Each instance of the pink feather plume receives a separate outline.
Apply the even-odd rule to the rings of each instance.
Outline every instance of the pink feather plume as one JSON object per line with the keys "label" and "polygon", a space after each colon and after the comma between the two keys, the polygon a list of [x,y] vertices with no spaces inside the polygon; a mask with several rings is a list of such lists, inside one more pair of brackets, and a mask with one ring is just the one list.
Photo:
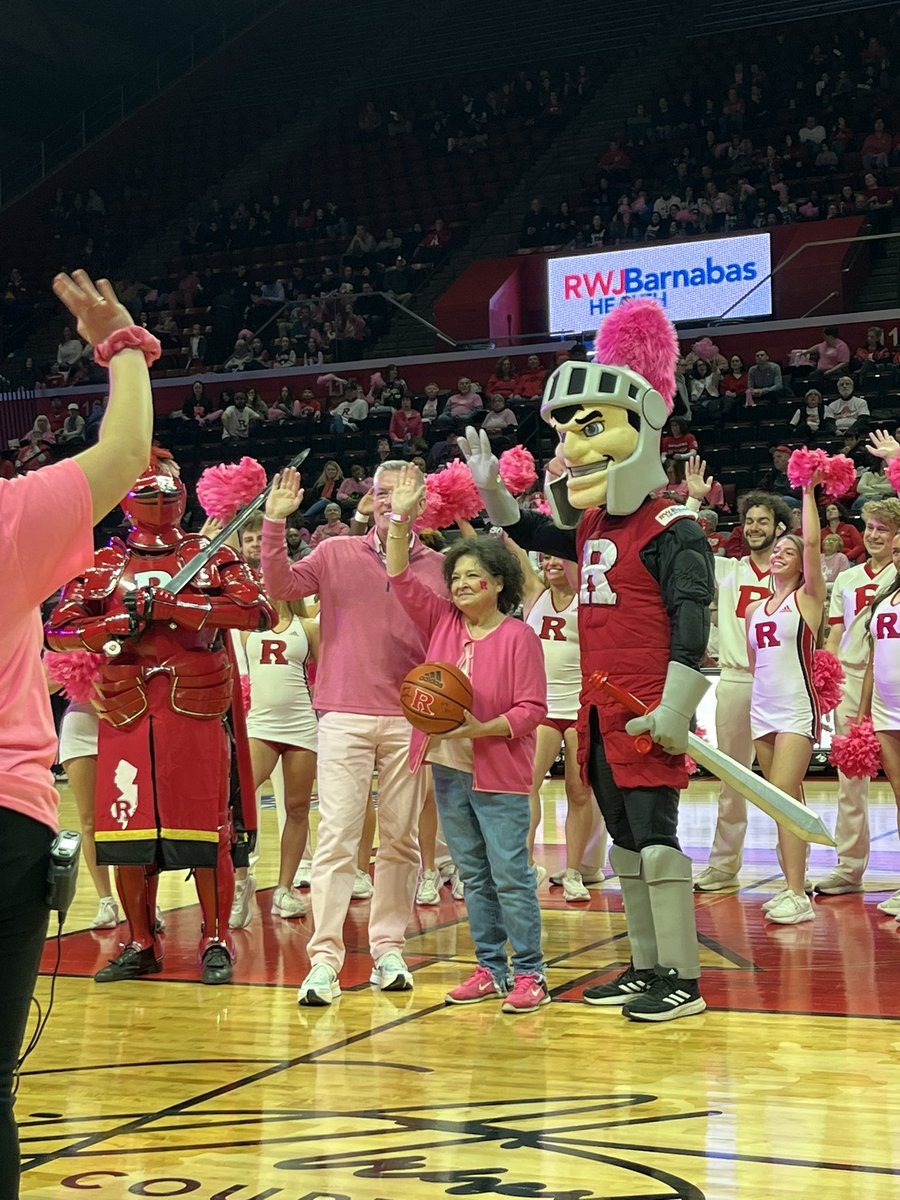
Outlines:
{"label": "pink feather plume", "polygon": [[886,463],[885,468],[885,474],[895,492],[900,493],[900,456]]}
{"label": "pink feather plume", "polygon": [[525,447],[517,445],[501,453],[499,460],[499,476],[512,495],[519,495],[524,492],[536,482],[538,477],[533,456]]}
{"label": "pink feather plume", "polygon": [[220,464],[207,468],[201,475],[197,484],[197,497],[208,517],[228,521],[242,507],[255,498],[266,487],[267,479],[265,470],[257,460],[245,455],[238,464]]}
{"label": "pink feather plume", "polygon": [[849,778],[875,778],[881,768],[881,751],[879,741],[874,731],[871,717],[866,716],[861,722],[852,724],[848,734],[834,736],[828,761]]}
{"label": "pink feather plume", "polygon": [[820,709],[823,714],[833,711],[839,704],[843,694],[844,670],[835,655],[824,649],[815,650],[813,661],[813,683],[818,697]]}
{"label": "pink feather plume", "polygon": [[619,305],[603,322],[599,329],[595,346],[595,359],[597,363],[627,367],[643,377],[663,398],[671,413],[675,391],[675,370],[679,354],[679,348],[674,328],[657,301],[648,298],[630,300]]}
{"label": "pink feather plume", "polygon": [[77,704],[87,704],[94,695],[93,683],[98,679],[101,664],[105,661],[104,655],[91,653],[86,651],[74,651],[62,653],[48,652],[44,655],[44,664],[48,678],[59,685],[70,701]]}

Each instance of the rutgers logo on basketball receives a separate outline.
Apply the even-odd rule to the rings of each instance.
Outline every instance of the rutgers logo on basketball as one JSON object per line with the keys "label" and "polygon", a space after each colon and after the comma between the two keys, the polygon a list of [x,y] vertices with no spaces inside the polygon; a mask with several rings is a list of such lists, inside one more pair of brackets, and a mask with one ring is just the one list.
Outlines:
{"label": "rutgers logo on basketball", "polygon": [[409,702],[409,706],[413,711],[429,715],[434,715],[434,698],[430,694],[416,688]]}
{"label": "rutgers logo on basketball", "polygon": [[587,540],[583,548],[579,602],[586,605],[615,605],[618,597],[609,582],[607,575],[614,567],[617,557],[617,548],[613,542],[605,538]]}

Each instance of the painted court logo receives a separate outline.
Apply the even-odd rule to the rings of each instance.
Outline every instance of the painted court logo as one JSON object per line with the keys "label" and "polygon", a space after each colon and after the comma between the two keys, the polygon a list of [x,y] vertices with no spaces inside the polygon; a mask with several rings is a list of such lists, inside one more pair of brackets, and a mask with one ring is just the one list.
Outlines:
{"label": "painted court logo", "polygon": [[672,321],[707,319],[727,313],[732,317],[762,316],[771,313],[771,258],[769,233],[752,234],[622,250],[618,249],[547,259],[547,280],[550,329],[583,331],[597,326],[608,313],[630,298],[653,298],[663,305]]}

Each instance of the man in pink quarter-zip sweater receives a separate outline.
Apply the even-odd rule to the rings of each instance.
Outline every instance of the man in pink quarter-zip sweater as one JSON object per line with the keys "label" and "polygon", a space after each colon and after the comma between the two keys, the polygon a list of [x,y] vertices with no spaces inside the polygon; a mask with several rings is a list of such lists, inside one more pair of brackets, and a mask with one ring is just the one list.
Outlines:
{"label": "man in pink quarter-zip sweater", "polygon": [[[326,539],[304,560],[291,564],[285,547],[285,522],[303,500],[299,474],[291,468],[276,476],[266,507],[262,549],[262,567],[267,595],[284,600],[315,594],[321,599],[321,655],[317,672],[315,702],[319,717],[318,785],[320,822],[310,881],[315,929],[308,946],[311,968],[297,995],[300,1005],[325,1006],[341,994],[337,976],[344,962],[343,924],[348,911],[373,767],[378,767],[380,845],[377,853],[368,932],[374,967],[370,982],[390,991],[411,989],[412,977],[402,957],[406,926],[411,916],[418,873],[417,825],[424,796],[424,773],[414,775],[407,764],[411,729],[400,709],[399,692],[404,675],[424,661],[427,637],[410,623],[393,592],[386,572],[385,551],[393,488],[405,463],[388,460],[380,465],[374,477],[374,528],[364,537]],[[445,597],[441,557],[411,534],[410,567],[417,578]]]}

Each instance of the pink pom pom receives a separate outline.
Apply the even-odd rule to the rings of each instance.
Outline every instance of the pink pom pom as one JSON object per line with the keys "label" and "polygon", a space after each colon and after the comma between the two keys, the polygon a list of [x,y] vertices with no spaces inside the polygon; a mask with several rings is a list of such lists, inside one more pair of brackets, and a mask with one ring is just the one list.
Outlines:
{"label": "pink pom pom", "polygon": [[59,684],[71,702],[81,704],[89,703],[94,694],[93,684],[99,676],[100,667],[105,661],[104,655],[81,651],[60,653],[47,652],[43,658],[47,675],[50,680]]}
{"label": "pink pom pom", "polygon": [[900,456],[886,463],[885,468],[885,474],[895,492],[900,493]]}
{"label": "pink pom pom", "polygon": [[533,506],[534,510],[548,516],[552,516],[552,511],[548,502],[544,497],[535,502]]}
{"label": "pink pom pom", "polygon": [[446,527],[453,523],[452,518],[448,516],[444,496],[438,482],[439,474],[431,474],[426,477],[426,501],[425,508],[420,516],[414,523],[413,528],[417,531],[421,529],[438,529]]}
{"label": "pink pom pom", "polygon": [[848,493],[855,487],[857,480],[856,468],[851,459],[841,453],[829,458],[824,469],[822,480],[824,491],[830,498],[838,498]]}
{"label": "pink pom pom", "polygon": [[692,349],[696,354],[705,359],[710,360],[719,355],[719,348],[708,336],[693,343]]}
{"label": "pink pom pom", "polygon": [[829,651],[821,649],[815,651],[813,662],[813,683],[818,697],[820,709],[823,714],[833,711],[838,705],[842,697],[844,678],[844,671],[838,659]]}
{"label": "pink pom pom", "polygon": [[619,305],[603,322],[598,332],[595,348],[595,361],[601,364],[627,367],[643,377],[662,396],[671,412],[675,393],[675,369],[680,352],[674,328],[657,301],[648,298],[630,300]]}
{"label": "pink pom pom", "polygon": [[533,455],[524,447],[517,445],[501,453],[499,461],[499,476],[512,495],[518,495],[524,492],[534,484],[538,479]]}
{"label": "pink pom pom", "polygon": [[849,778],[875,778],[881,768],[881,751],[879,741],[874,731],[871,717],[865,717],[862,722],[852,724],[847,735],[833,737],[829,762]]}
{"label": "pink pom pom", "polygon": [[445,505],[445,525],[449,525],[460,519],[470,520],[482,512],[483,502],[466,463],[455,459],[436,474],[436,485],[439,489]]}
{"label": "pink pom pom", "polygon": [[245,714],[249,711],[251,704],[251,690],[250,679],[248,675],[240,675],[241,701]]}
{"label": "pink pom pom", "polygon": [[236,464],[220,464],[207,468],[201,475],[197,484],[197,496],[208,517],[228,521],[241,508],[259,495],[266,486],[267,480],[265,469],[253,458],[245,456]]}
{"label": "pink pom pom", "polygon": [[786,471],[788,479],[792,487],[804,487],[810,485],[816,472],[824,472],[828,459],[828,454],[823,450],[804,447],[793,451],[788,462]]}

